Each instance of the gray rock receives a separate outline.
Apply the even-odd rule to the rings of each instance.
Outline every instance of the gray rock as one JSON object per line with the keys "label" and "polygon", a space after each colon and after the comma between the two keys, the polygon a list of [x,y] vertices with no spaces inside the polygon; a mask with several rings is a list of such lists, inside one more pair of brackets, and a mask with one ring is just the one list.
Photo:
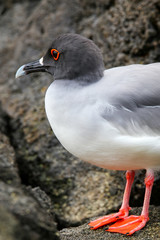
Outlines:
{"label": "gray rock", "polygon": [[[56,226],[50,207],[45,205],[50,205],[50,202],[47,196],[39,199],[40,189],[34,189],[29,191],[25,191],[28,189],[23,189],[22,186],[16,187],[0,182],[0,208],[2,211],[0,217],[0,239],[14,239],[23,240],[21,239],[31,240],[29,239],[36,240],[52,239],[58,240],[59,238],[56,230]],[[41,190],[41,195],[45,195],[44,194]],[[36,196],[36,195],[38,195],[38,200]]]}
{"label": "gray rock", "polygon": [[15,154],[13,149],[9,142],[9,140],[4,134],[0,133],[0,172],[1,172],[0,176],[0,180],[1,180],[6,183],[11,184],[20,184],[20,179],[18,174],[18,170],[16,167],[15,158]]}
{"label": "gray rock", "polygon": [[7,115],[2,109],[0,104],[0,172],[1,172],[0,176],[0,180],[6,183],[11,184],[20,184],[20,179],[18,174],[18,170],[16,166],[15,155],[15,153],[13,147],[11,146],[9,138],[5,135],[9,134],[8,123],[8,119]]}
{"label": "gray rock", "polygon": [[0,240],[28,240],[55,239],[59,239],[57,231],[57,227],[54,218],[53,207],[49,198],[43,191],[38,188],[24,187],[21,183],[16,162],[16,155],[14,149],[11,145],[9,138],[5,134],[9,134],[7,130],[8,121],[6,116],[0,107],[0,112],[2,113],[0,117],[1,129],[4,133],[0,132],[0,198]]}

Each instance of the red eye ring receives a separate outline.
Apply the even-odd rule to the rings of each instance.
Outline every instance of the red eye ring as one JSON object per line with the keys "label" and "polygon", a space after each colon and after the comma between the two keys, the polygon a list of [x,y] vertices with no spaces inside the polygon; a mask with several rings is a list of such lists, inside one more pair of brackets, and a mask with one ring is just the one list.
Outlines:
{"label": "red eye ring", "polygon": [[55,49],[51,49],[51,54],[55,61],[57,61],[59,59],[59,55],[60,55],[59,51]]}

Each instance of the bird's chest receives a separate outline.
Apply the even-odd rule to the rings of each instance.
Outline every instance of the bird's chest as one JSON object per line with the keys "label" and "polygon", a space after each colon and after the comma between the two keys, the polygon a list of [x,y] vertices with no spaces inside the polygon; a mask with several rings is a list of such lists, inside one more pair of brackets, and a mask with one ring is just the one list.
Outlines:
{"label": "bird's chest", "polygon": [[45,106],[48,119],[51,126],[56,136],[64,147],[73,154],[81,158],[81,153],[87,151],[88,142],[92,142],[94,133],[96,127],[95,124],[96,122],[94,118],[94,112],[92,108],[92,104],[85,104],[87,96],[81,96],[76,89],[69,91],[67,89],[58,87],[52,84],[47,91],[45,99]]}

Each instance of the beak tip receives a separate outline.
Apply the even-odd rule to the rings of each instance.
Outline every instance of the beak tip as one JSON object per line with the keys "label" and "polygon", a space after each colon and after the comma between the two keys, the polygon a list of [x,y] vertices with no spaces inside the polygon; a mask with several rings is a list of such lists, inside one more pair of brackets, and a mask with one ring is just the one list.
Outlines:
{"label": "beak tip", "polygon": [[25,65],[22,65],[17,71],[15,77],[15,78],[19,78],[21,76],[26,75],[26,72],[24,70]]}

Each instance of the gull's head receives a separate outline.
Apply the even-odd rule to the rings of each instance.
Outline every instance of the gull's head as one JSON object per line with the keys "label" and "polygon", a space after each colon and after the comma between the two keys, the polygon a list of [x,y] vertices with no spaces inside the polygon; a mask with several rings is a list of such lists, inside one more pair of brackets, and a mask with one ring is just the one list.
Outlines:
{"label": "gull's head", "polygon": [[102,77],[104,69],[103,59],[100,51],[98,47],[90,40],[80,35],[76,34],[64,34],[54,39],[54,40],[44,56],[40,59],[22,66],[18,69],[16,74],[16,78],[34,72],[47,72],[53,75],[55,80],[62,79],[72,80],[73,79],[83,79],[91,77],[96,80]]}

